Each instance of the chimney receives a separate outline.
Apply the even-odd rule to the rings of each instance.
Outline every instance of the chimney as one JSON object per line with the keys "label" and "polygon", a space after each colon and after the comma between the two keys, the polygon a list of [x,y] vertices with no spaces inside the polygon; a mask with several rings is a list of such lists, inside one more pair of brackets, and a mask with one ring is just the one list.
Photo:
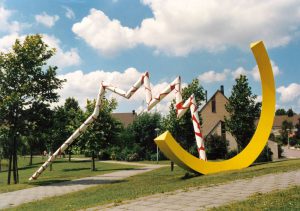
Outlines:
{"label": "chimney", "polygon": [[221,85],[220,90],[223,95],[224,95],[224,87],[225,86]]}
{"label": "chimney", "polygon": [[205,102],[207,103],[208,100],[207,95],[207,90],[205,90]]}
{"label": "chimney", "polygon": [[135,110],[132,110],[132,113],[135,117],[136,114]]}

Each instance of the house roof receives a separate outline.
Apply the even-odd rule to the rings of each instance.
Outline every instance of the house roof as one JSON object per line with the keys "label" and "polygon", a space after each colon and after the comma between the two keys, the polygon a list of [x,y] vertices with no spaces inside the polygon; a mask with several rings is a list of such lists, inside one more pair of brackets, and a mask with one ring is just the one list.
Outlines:
{"label": "house roof", "polygon": [[219,90],[217,90],[210,98],[206,103],[205,101],[205,103],[202,108],[201,108],[199,112],[201,113],[204,109],[207,105],[208,107],[209,102],[212,101],[213,98],[219,93],[224,96],[227,101],[228,101],[228,98],[223,94],[225,93],[223,93]]}
{"label": "house roof", "polygon": [[284,121],[292,122],[294,126],[300,121],[297,119],[300,119],[300,115],[295,115],[291,117],[289,117],[286,115],[282,115],[280,116],[275,116],[273,126],[273,128],[281,128],[283,120]]}
{"label": "house roof", "polygon": [[138,114],[134,113],[130,112],[131,113],[112,113],[112,117],[118,120],[126,127],[133,122],[137,115]]}

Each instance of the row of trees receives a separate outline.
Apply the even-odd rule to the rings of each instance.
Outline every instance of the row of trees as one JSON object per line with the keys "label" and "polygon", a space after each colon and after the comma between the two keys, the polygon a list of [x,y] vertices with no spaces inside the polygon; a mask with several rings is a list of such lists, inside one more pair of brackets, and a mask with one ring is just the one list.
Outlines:
{"label": "row of trees", "polygon": [[[88,116],[94,111],[95,100],[87,101],[85,110],[81,109],[74,98],[68,98],[63,105],[51,109],[50,104],[59,100],[57,90],[63,87],[64,80],[57,79],[56,72],[57,67],[47,66],[47,61],[55,54],[55,49],[50,49],[42,40],[40,35],[26,36],[23,43],[17,40],[9,53],[0,53],[0,168],[2,158],[9,158],[7,183],[11,184],[11,176],[13,175],[14,183],[18,183],[18,154],[29,154],[31,158],[29,165],[33,164],[32,159],[33,154],[39,154],[45,150],[52,152],[57,149]],[[117,103],[114,99],[110,100],[104,98],[99,117],[77,141],[66,150],[70,157],[72,153],[83,153],[92,157],[91,169],[95,171],[95,158],[129,160],[139,160],[143,159],[152,160],[156,157],[156,146],[153,140],[156,136],[155,129],[159,127],[160,131],[169,130],[185,149],[197,157],[197,152],[191,117],[189,112],[180,119],[176,118],[175,101],[171,103],[169,113],[163,117],[158,113],[144,113],[138,116],[134,122],[128,127],[124,128],[121,123],[111,117],[111,113],[117,107]],[[259,116],[260,104],[255,102],[256,96],[252,94],[246,76],[241,76],[234,86],[226,109],[231,115],[225,122],[228,130],[235,136],[240,151],[247,145],[255,130],[254,120]],[[207,138],[206,146],[209,159],[225,158],[227,154],[227,141],[215,135]],[[204,90],[196,78],[182,92],[184,101],[193,93],[199,106],[204,100]]]}

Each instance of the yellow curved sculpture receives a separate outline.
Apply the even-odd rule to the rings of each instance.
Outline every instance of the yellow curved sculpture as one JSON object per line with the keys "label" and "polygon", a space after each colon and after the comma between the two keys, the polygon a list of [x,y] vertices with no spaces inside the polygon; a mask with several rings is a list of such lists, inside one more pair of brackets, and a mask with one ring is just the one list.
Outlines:
{"label": "yellow curved sculpture", "polygon": [[270,61],[264,45],[262,41],[254,43],[250,46],[256,60],[260,74],[262,85],[262,108],[259,122],[256,131],[247,147],[240,153],[231,159],[219,162],[213,162],[201,160],[188,153],[180,146],[168,131],[156,138],[155,141],[163,153],[171,160],[181,167],[189,171],[198,172],[204,174],[209,174],[224,171],[241,169],[247,167],[253,163],[262,151],[266,144],[272,128],[275,112],[275,85],[273,73]]}

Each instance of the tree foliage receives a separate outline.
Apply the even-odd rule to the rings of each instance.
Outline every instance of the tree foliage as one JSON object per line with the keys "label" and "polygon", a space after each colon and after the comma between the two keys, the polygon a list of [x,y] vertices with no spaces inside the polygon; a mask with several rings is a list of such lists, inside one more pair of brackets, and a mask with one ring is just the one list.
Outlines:
{"label": "tree foliage", "polygon": [[[162,125],[164,130],[170,131],[177,141],[187,150],[194,155],[198,157],[195,138],[194,133],[193,124],[191,120],[191,115],[188,110],[185,115],[180,119],[177,118],[176,109],[176,103],[174,99],[170,106],[169,114],[164,117]],[[195,95],[196,101],[198,106],[200,106],[204,99],[204,90],[202,86],[200,86],[198,79],[194,79],[188,86],[182,89],[182,95],[184,103],[193,93]],[[200,113],[199,114],[200,117]]]}
{"label": "tree foliage", "polygon": [[50,49],[43,41],[41,35],[30,35],[25,38],[24,42],[17,40],[10,51],[6,53],[0,53],[0,118],[1,125],[5,125],[9,131],[8,139],[9,139],[9,149],[10,153],[9,158],[8,184],[10,184],[11,173],[11,169],[14,177],[14,183],[18,183],[18,176],[17,155],[18,143],[25,130],[26,111],[32,108],[34,104],[56,102],[58,99],[57,89],[61,88],[63,81],[56,77],[56,71],[57,67],[47,66],[46,68],[46,62],[54,55],[55,51],[54,49]]}
{"label": "tree foliage", "polygon": [[233,87],[229,100],[225,107],[230,116],[229,118],[225,118],[225,123],[228,130],[235,138],[237,142],[239,149],[240,150],[246,147],[252,137],[254,133],[256,128],[255,124],[255,120],[259,117],[261,104],[255,102],[256,95],[252,94],[251,88],[248,83],[248,80],[246,76],[241,75],[240,77],[236,79],[236,83]]}

